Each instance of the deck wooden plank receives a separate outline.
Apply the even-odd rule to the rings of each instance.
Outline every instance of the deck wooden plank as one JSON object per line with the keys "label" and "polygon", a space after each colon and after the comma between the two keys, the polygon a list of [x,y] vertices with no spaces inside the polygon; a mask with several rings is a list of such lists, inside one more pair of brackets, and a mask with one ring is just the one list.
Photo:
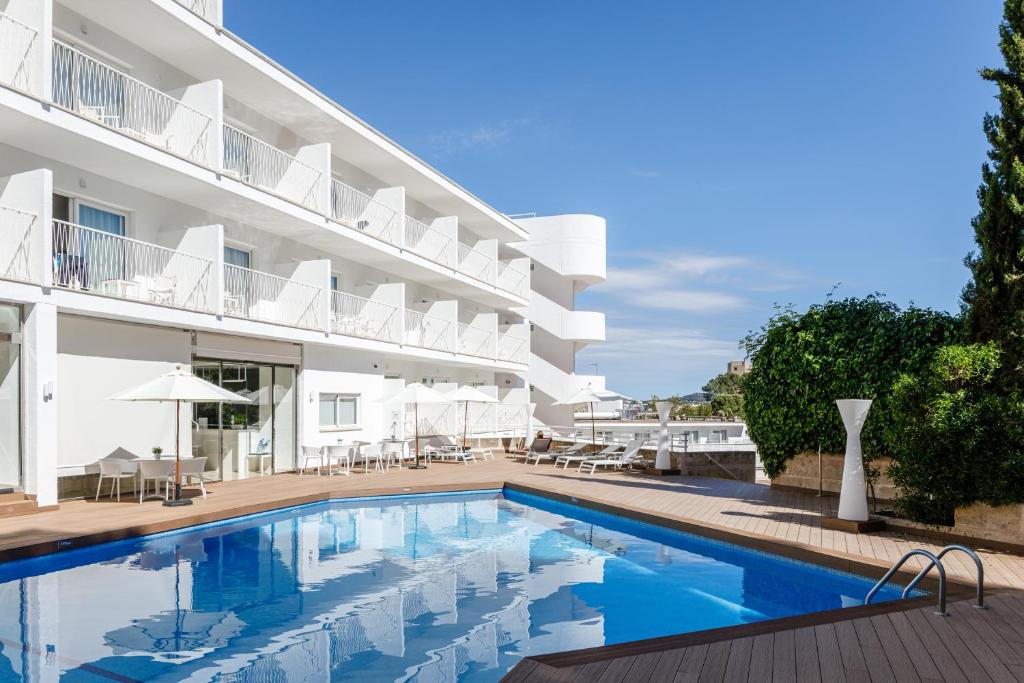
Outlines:
{"label": "deck wooden plank", "polygon": [[754,683],[771,680],[773,665],[774,635],[770,633],[756,636],[753,640],[747,681]]}
{"label": "deck wooden plank", "polygon": [[907,619],[904,613],[894,613],[887,616],[897,636],[900,640],[914,666],[917,673],[922,680],[937,681],[942,679],[942,675],[922,641],[916,634],[913,626]]}
{"label": "deck wooden plank", "polygon": [[729,681],[746,681],[749,675],[751,655],[754,638],[748,637],[731,641],[728,660],[725,672],[724,680]]}
{"label": "deck wooden plank", "polygon": [[675,683],[696,683],[698,679],[709,649],[709,645],[704,644],[692,646],[686,649],[680,662],[679,667],[674,678]]}
{"label": "deck wooden plank", "polygon": [[869,619],[861,618],[851,622],[858,643],[871,680],[875,682],[896,680],[896,675],[889,664],[887,656]]}
{"label": "deck wooden plank", "polygon": [[815,636],[817,647],[821,676],[824,681],[835,682],[841,682],[846,681],[846,675],[844,670],[835,628],[832,624],[822,624],[814,627]]}
{"label": "deck wooden plank", "polygon": [[834,624],[836,636],[843,665],[847,680],[853,683],[870,683],[871,679],[856,631],[851,621],[839,621]]}
{"label": "deck wooden plank", "polygon": [[776,632],[773,644],[773,660],[772,679],[780,681],[791,681],[797,679],[796,654],[794,632],[791,630]]}
{"label": "deck wooden plank", "polygon": [[685,653],[685,648],[680,648],[663,651],[649,679],[653,683],[666,683],[674,681],[675,675],[678,670],[683,657]]}
{"label": "deck wooden plank", "polygon": [[731,646],[731,642],[727,640],[713,643],[709,646],[698,680],[701,683],[716,683],[723,680],[726,672]]}
{"label": "deck wooden plank", "polygon": [[794,630],[794,639],[796,674],[796,680],[802,683],[818,683],[822,681],[815,633],[813,627],[804,627]]}
{"label": "deck wooden plank", "polygon": [[633,665],[622,680],[627,683],[646,683],[650,680],[661,657],[662,653],[658,652],[639,654],[635,659]]}

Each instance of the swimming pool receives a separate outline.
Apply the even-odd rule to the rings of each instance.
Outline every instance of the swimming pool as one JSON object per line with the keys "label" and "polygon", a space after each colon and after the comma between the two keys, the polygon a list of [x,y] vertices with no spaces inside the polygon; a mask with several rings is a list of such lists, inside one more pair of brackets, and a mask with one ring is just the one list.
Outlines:
{"label": "swimming pool", "polygon": [[[495,681],[525,656],[609,644],[860,604],[872,583],[860,577],[514,491],[489,491],[464,494],[368,498],[310,505],[0,565],[0,680],[48,680],[61,675],[72,681],[392,681]],[[897,598],[897,588],[886,588],[875,600]]]}

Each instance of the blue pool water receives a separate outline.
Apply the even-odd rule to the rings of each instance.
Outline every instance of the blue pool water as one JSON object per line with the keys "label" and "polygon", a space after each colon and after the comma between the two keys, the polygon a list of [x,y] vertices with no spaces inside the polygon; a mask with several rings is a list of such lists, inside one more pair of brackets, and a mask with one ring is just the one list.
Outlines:
{"label": "blue pool water", "polygon": [[[628,641],[860,604],[872,583],[859,577],[516,492],[487,491],[470,494],[379,498],[312,505],[0,565],[0,680],[137,681],[224,681],[281,683],[295,681],[497,681],[524,656]],[[878,599],[898,598],[896,589],[885,589]]]}

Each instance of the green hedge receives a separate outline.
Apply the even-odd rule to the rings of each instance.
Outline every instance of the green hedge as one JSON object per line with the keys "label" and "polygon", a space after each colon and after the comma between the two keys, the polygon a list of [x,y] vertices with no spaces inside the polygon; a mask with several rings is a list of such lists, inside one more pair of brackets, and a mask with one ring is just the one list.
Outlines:
{"label": "green hedge", "polygon": [[744,411],[750,435],[757,444],[767,474],[772,478],[784,472],[786,461],[797,454],[820,447],[823,451],[841,453],[845,448],[845,432],[834,400],[844,398],[867,398],[875,400],[861,436],[866,458],[891,454],[891,445],[887,440],[893,427],[892,388],[901,375],[919,376],[930,363],[936,348],[958,341],[960,326],[956,318],[944,313],[913,307],[904,310],[874,294],[864,298],[830,299],[801,313],[788,309],[779,310],[759,331],[743,340],[753,367],[744,380]]}

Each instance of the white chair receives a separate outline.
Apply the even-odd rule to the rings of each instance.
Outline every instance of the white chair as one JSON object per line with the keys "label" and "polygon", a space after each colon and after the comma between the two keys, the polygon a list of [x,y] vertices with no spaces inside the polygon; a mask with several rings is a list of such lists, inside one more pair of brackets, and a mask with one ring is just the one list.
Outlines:
{"label": "white chair", "polygon": [[309,466],[311,462],[315,466],[318,477],[321,473],[321,469],[323,464],[322,447],[306,446],[302,446],[302,455],[303,461],[299,473],[300,477]]}
{"label": "white chair", "polygon": [[591,476],[595,473],[598,466],[621,468],[624,466],[631,468],[633,464],[646,462],[639,454],[642,444],[642,440],[634,440],[631,444],[623,453],[621,456],[587,460],[580,463],[578,470],[580,473],[585,468],[589,468]]}
{"label": "white chair", "polygon": [[356,448],[352,445],[337,445],[327,447],[325,459],[329,477],[335,475],[333,464],[337,463],[342,468],[341,471],[345,476],[350,476],[353,459],[353,453]]}
{"label": "white chair", "polygon": [[[205,466],[207,459],[206,457],[194,457],[181,460],[180,464],[181,482],[182,486],[190,485],[198,483],[203,499],[207,496],[204,483],[204,478]],[[174,483],[174,475],[173,470],[168,476],[167,487]]]}
{"label": "white chair", "polygon": [[390,468],[392,462],[401,470],[404,447],[404,443],[388,442],[381,442],[382,457],[385,463],[385,468]]}
{"label": "white chair", "polygon": [[120,502],[120,480],[128,475],[134,477],[134,472],[130,471],[126,472],[123,466],[123,460],[116,458],[106,458],[98,461],[100,474],[95,500],[98,500],[103,479],[107,478],[111,480],[111,484],[110,497],[113,498],[116,490],[117,501]]}
{"label": "white chair", "polygon": [[375,470],[383,472],[384,468],[382,455],[381,444],[370,444],[366,445],[361,449],[364,467],[364,473],[369,473],[370,462],[374,463]]}
{"label": "white chair", "polygon": [[177,284],[177,280],[174,276],[156,275],[148,279],[148,290],[150,299],[155,303],[166,305],[172,305],[174,302],[174,295]]}
{"label": "white chair", "polygon": [[155,497],[161,497],[160,490],[161,483],[165,483],[165,489],[162,497],[167,500],[169,485],[168,480],[173,480],[174,472],[174,460],[140,460],[138,464],[138,475],[140,480],[139,499],[140,505],[148,497],[154,497],[146,495],[148,488],[147,481],[154,481],[154,493]]}

